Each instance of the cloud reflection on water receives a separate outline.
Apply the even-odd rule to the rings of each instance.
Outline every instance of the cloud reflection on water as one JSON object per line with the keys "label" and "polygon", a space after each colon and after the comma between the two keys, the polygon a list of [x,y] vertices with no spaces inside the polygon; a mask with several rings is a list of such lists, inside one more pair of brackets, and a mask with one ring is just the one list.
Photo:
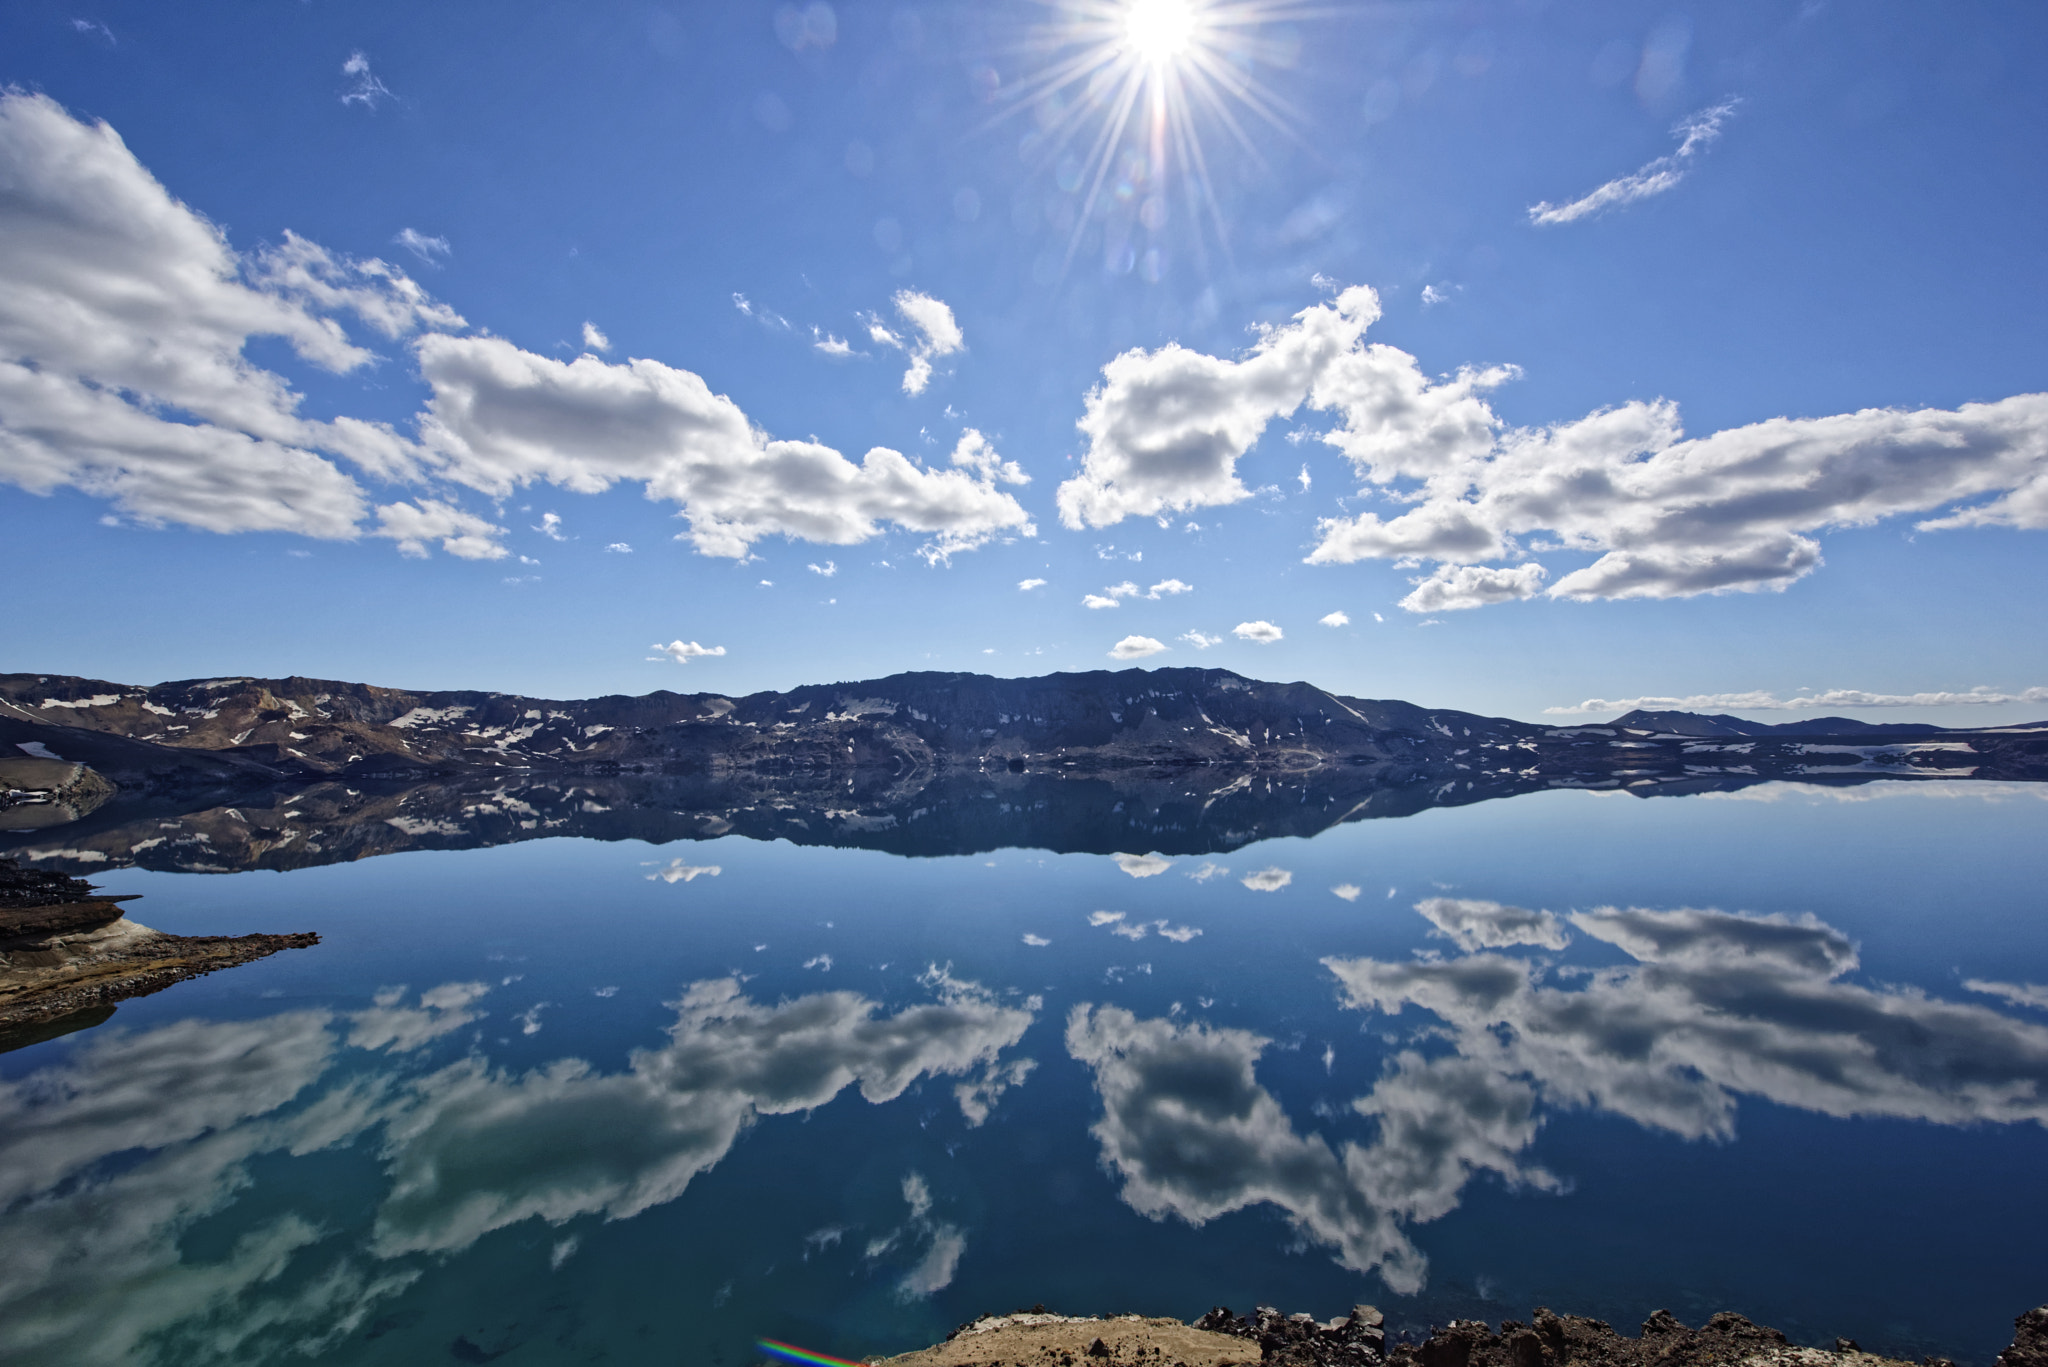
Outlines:
{"label": "cloud reflection on water", "polygon": [[1551,1108],[1599,1108],[1686,1139],[1733,1139],[1739,1095],[1835,1117],[1898,1117],[1947,1124],[2048,1122],[2048,1029],[1977,1004],[1942,1001],[1910,987],[1867,987],[1841,980],[1859,965],[1854,944],[1816,917],[1607,907],[1566,917],[1584,935],[1622,950],[1634,964],[1585,972],[1583,987],[1544,986],[1552,964],[1490,951],[1517,944],[1562,952],[1569,939],[1557,917],[1476,899],[1430,898],[1416,910],[1467,953],[1402,962],[1326,957],[1345,1007],[1394,1014],[1418,1005],[1443,1023],[1385,1061],[1379,1080],[1350,1110],[1377,1123],[1372,1141],[1331,1143],[1297,1131],[1276,1097],[1255,1078],[1255,1063],[1273,1041],[1248,1031],[1140,1017],[1115,1006],[1076,1006],[1068,1018],[1067,1050],[1092,1071],[1104,1113],[1092,1130],[1129,1206],[1154,1220],[1171,1215],[1194,1225],[1262,1203],[1280,1208],[1303,1237],[1329,1248],[1342,1266],[1377,1273],[1398,1294],[1421,1290],[1428,1264],[1405,1230],[1456,1210],[1467,1182],[1486,1172],[1513,1186],[1560,1192],[1565,1182],[1524,1158]]}
{"label": "cloud reflection on water", "polygon": [[[83,1043],[62,1063],[0,1086],[0,1199],[8,1234],[0,1242],[0,1358],[31,1363],[222,1362],[321,1350],[421,1274],[405,1255],[459,1251],[487,1232],[536,1216],[558,1225],[581,1215],[624,1218],[678,1197],[690,1180],[720,1161],[755,1117],[811,1110],[853,1086],[872,1104],[891,1101],[924,1076],[962,1078],[955,1095],[970,1126],[1031,1072],[1030,1059],[1004,1058],[1042,1009],[1037,997],[1008,1006],[977,985],[936,971],[923,979],[937,999],[884,1015],[879,1003],[850,991],[819,993],[767,1005],[748,999],[733,978],[686,987],[665,1045],[633,1052],[626,1071],[607,1075],[572,1057],[515,1076],[473,1055],[420,1077],[403,1078],[401,1055],[466,1021],[480,984],[446,984],[404,1008],[400,988],[363,1013],[305,1011],[234,1023],[183,1021],[140,1033],[107,1032]],[[270,1152],[300,1156],[358,1141],[378,1129],[390,1186],[360,1244],[293,1212],[256,1220],[221,1257],[191,1258],[183,1245],[197,1223],[227,1211],[252,1181],[250,1160]],[[932,1226],[924,1253],[902,1282],[908,1295],[945,1285],[966,1243],[953,1226]],[[300,1106],[342,1056],[343,1040],[391,1061],[341,1078]]]}

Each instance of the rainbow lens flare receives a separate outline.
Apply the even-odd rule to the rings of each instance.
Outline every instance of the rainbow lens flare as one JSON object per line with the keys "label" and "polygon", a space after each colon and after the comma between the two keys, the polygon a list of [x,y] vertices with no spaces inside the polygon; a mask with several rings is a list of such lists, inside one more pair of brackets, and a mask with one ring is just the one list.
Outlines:
{"label": "rainbow lens flare", "polygon": [[815,1352],[779,1341],[763,1338],[757,1341],[757,1346],[764,1354],[793,1363],[808,1364],[812,1367],[869,1367],[864,1363],[843,1359]]}

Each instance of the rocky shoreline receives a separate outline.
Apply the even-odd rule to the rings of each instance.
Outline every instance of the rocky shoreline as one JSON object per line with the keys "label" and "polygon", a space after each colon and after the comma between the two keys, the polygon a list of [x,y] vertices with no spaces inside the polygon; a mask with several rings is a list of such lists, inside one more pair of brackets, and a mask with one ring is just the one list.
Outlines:
{"label": "rocky shoreline", "polygon": [[317,933],[179,937],[128,920],[120,904],[133,898],[104,896],[81,880],[0,860],[0,1051],[52,1036],[50,1025],[77,1016],[81,1025],[97,1023],[115,1003],[159,991],[185,980],[259,959],[280,951],[319,944]]}
{"label": "rocky shoreline", "polygon": [[[911,1353],[868,1361],[893,1367],[1206,1367],[1256,1363],[1292,1367],[1913,1367],[1896,1359],[1865,1352],[1852,1340],[1837,1339],[1832,1348],[1796,1347],[1783,1334],[1728,1311],[1717,1314],[1695,1330],[1663,1310],[1650,1315],[1635,1338],[1620,1333],[1604,1321],[1537,1309],[1530,1322],[1503,1321],[1497,1330],[1480,1320],[1453,1321],[1418,1341],[1388,1341],[1381,1311],[1361,1304],[1349,1314],[1323,1323],[1306,1313],[1286,1315],[1269,1306],[1243,1317],[1219,1306],[1190,1325],[1177,1320],[1139,1316],[1067,1317],[1043,1310],[984,1316],[959,1327],[940,1344]],[[2048,1304],[2015,1319],[2015,1338],[1992,1367],[2048,1367]],[[1947,1359],[1928,1357],[1918,1367],[1955,1367]]]}

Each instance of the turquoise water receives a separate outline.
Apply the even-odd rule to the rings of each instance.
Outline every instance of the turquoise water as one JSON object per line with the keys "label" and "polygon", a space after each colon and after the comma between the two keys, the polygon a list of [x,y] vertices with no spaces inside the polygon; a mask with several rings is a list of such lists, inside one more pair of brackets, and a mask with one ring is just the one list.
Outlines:
{"label": "turquoise water", "polygon": [[1216,1303],[1336,1313],[1370,1299],[1411,1332],[1455,1316],[1522,1317],[1537,1303],[1632,1324],[1662,1306],[1691,1323],[1729,1307],[1802,1338],[1988,1363],[2019,1311],[2048,1297],[2048,803],[2037,790],[1952,783],[1658,798],[1560,792],[1341,827],[1205,856],[1115,857],[1021,849],[930,858],[732,837],[664,844],[556,839],[272,873],[101,873],[140,922],[178,933],[318,930],[324,942],[123,1004],[108,1024],[0,1056],[0,1357],[26,1363],[743,1363],[761,1335],[848,1357],[920,1346],[977,1312],[1026,1306],[1195,1316]]}

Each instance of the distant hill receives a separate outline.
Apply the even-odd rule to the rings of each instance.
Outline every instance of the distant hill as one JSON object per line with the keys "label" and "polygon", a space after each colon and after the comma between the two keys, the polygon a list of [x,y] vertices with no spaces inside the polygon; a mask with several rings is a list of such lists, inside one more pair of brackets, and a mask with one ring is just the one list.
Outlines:
{"label": "distant hill", "polygon": [[1617,719],[1612,725],[1619,728],[1636,729],[1662,734],[1705,737],[1814,736],[1848,737],[1852,736],[1925,735],[1958,729],[1923,723],[1870,723],[1844,717],[1827,717],[1775,724],[1757,722],[1725,714],[1703,714],[1680,711],[1656,711],[1637,709]]}

